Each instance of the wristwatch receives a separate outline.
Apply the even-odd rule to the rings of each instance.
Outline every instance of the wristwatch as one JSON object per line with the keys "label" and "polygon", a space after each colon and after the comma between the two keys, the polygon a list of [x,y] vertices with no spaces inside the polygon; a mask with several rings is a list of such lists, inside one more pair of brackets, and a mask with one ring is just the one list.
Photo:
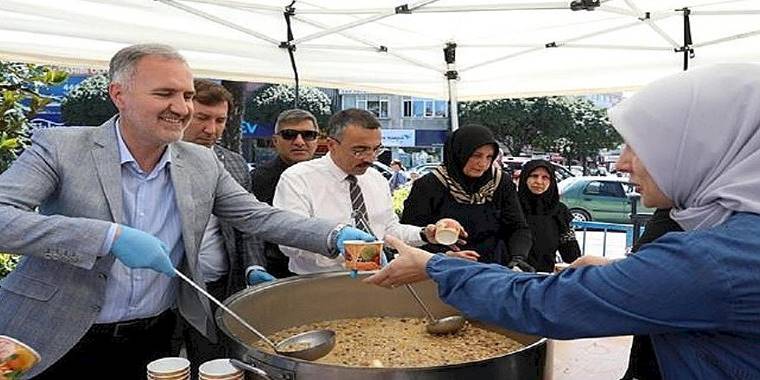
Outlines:
{"label": "wristwatch", "polygon": [[331,258],[336,258],[340,253],[338,247],[337,240],[338,236],[342,229],[348,225],[340,222],[328,235],[328,254],[324,256]]}

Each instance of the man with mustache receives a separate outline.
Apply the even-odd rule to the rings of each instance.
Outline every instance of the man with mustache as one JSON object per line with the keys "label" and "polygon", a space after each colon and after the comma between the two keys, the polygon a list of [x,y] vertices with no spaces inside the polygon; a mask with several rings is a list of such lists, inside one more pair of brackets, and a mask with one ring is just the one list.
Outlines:
{"label": "man with mustache", "polygon": [[[392,208],[392,202],[388,182],[378,171],[371,167],[377,156],[382,152],[380,123],[372,113],[359,109],[345,109],[331,116],[328,125],[328,154],[321,158],[296,164],[284,171],[275,191],[273,205],[281,208],[312,217],[316,216],[340,223],[347,223],[381,238],[387,234],[398,236],[410,244],[418,246],[430,242],[435,243],[435,225],[431,224],[423,228],[401,224]],[[282,252],[289,257],[289,270],[297,274],[306,274],[342,270],[343,258],[328,258],[306,250],[280,245]],[[467,235],[460,227],[462,234]]]}
{"label": "man with mustache", "polygon": [[155,44],[131,45],[117,52],[110,61],[108,93],[120,113],[99,127],[46,129],[34,131],[32,143],[0,178],[0,251],[24,255],[20,265],[3,280],[0,293],[0,335],[11,335],[39,351],[42,361],[28,373],[28,378],[42,379],[102,378],[132,380],[145,377],[146,363],[171,354],[171,338],[175,324],[175,307],[181,316],[212,341],[218,340],[208,300],[174,275],[177,269],[203,287],[205,283],[198,264],[202,238],[211,214],[244,232],[272,241],[337,256],[345,240],[374,239],[362,231],[317,219],[309,219],[259,202],[230,176],[210,149],[180,140],[193,113],[195,91],[191,71],[185,59],[171,46]]}
{"label": "man with mustache", "polygon": [[[300,109],[292,109],[281,112],[275,123],[275,135],[271,138],[277,154],[275,158],[257,167],[252,174],[252,183],[253,193],[260,201],[272,204],[276,187],[283,172],[291,166],[299,162],[311,160],[316,152],[319,129],[317,121],[313,114],[308,111]],[[264,248],[267,271],[277,278],[293,276],[295,274],[288,270],[288,258],[282,253],[277,245],[267,242]]]}

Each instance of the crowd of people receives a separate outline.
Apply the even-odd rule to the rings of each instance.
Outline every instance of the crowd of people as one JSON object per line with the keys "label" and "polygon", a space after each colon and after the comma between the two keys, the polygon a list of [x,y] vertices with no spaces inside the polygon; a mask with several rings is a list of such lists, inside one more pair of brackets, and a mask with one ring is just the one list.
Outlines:
{"label": "crowd of people", "polygon": [[[372,113],[356,108],[336,112],[322,130],[313,114],[301,109],[284,110],[277,118],[272,140],[277,156],[250,173],[242,156],[217,144],[235,101],[226,88],[210,80],[194,79],[184,58],[168,45],[143,44],[123,48],[111,58],[109,94],[120,113],[99,127],[42,129],[33,134],[31,145],[0,178],[0,250],[21,254],[25,259],[0,285],[0,333],[14,336],[40,351],[42,360],[30,375],[42,380],[75,377],[84,368],[113,374],[113,378],[133,379],[145,376],[145,365],[153,359],[185,352],[195,368],[204,361],[229,356],[213,317],[216,306],[174,276],[178,270],[221,300],[253,284],[291,276],[342,270],[344,241],[383,239],[399,253],[387,252],[387,266],[364,281],[389,288],[430,278],[437,283],[441,298],[469,317],[517,331],[560,339],[635,334],[626,379],[694,378],[753,378],[760,370],[756,356],[760,302],[757,274],[760,198],[756,196],[757,178],[745,175],[760,166],[760,69],[751,65],[723,65],[682,74],[656,82],[616,108],[611,121],[627,143],[616,169],[630,174],[646,206],[658,209],[629,258],[614,261],[582,255],[571,224],[572,217],[560,198],[553,164],[536,159],[523,164],[516,184],[495,163],[500,150],[491,130],[477,125],[466,125],[447,136],[441,166],[414,180],[400,219],[393,210],[391,193],[407,182],[401,162],[393,161],[390,181],[370,167],[382,151],[380,123]],[[437,240],[440,223],[459,232],[456,243]],[[317,137],[326,134],[328,154],[315,159]],[[552,276],[532,272],[554,273],[558,256],[572,268]]]}

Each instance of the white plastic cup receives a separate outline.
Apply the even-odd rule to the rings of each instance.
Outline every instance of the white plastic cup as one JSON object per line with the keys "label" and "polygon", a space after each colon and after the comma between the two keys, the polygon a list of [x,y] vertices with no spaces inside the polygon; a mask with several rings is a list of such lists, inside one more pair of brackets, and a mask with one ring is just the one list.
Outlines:
{"label": "white plastic cup", "polygon": [[243,375],[242,371],[231,364],[229,359],[217,359],[205,362],[199,368],[199,380],[229,380],[242,379]]}
{"label": "white plastic cup", "polygon": [[165,357],[153,361],[147,365],[147,376],[148,380],[185,380],[190,378],[190,362],[186,358],[178,357]]}
{"label": "white plastic cup", "polygon": [[459,237],[459,228],[450,221],[444,220],[437,221],[436,225],[435,240],[439,243],[445,245],[453,245],[458,241]]}

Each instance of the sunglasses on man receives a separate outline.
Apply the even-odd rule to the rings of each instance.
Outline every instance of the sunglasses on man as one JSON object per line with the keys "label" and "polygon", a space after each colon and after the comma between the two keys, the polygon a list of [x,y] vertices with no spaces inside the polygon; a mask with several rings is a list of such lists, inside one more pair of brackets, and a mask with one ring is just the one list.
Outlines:
{"label": "sunglasses on man", "polygon": [[304,141],[314,141],[318,137],[319,133],[313,130],[301,130],[287,129],[283,129],[276,133],[285,140],[294,140],[300,135]]}

